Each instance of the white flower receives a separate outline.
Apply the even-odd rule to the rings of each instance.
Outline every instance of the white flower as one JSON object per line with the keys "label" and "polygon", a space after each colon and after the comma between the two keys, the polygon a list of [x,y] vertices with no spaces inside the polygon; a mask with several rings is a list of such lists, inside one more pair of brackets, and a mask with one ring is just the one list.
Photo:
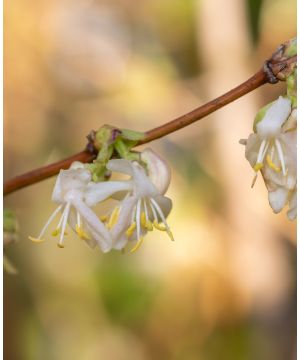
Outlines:
{"label": "white flower", "polygon": [[106,183],[90,183],[87,189],[85,199],[88,206],[92,206],[100,201],[106,199],[110,196],[116,199],[122,198],[118,205],[114,208],[107,220],[107,227],[110,231],[112,238],[112,247],[116,249],[123,249],[129,241],[137,242],[131,251],[137,250],[143,242],[144,235],[155,228],[159,230],[166,231],[172,240],[174,239],[166,219],[172,208],[172,203],[170,199],[164,196],[170,181],[170,170],[164,161],[150,149],[147,149],[141,153],[141,159],[147,167],[145,168],[135,161],[130,161],[122,159],[110,160],[108,163],[107,168],[113,172],[123,173],[130,176],[130,180],[120,181],[110,181]]}
{"label": "white flower", "polygon": [[110,234],[105,225],[101,222],[93,211],[87,205],[85,201],[85,192],[88,185],[91,181],[91,174],[89,170],[85,169],[83,164],[75,161],[68,170],[61,170],[58,176],[52,195],[52,200],[59,205],[51,215],[37,238],[29,237],[33,242],[41,242],[46,230],[60,211],[63,212],[56,228],[52,235],[55,236],[59,235],[58,247],[63,247],[66,226],[68,221],[73,230],[93,248],[97,243],[103,252],[110,251],[112,242]]}
{"label": "white flower", "polygon": [[256,133],[250,135],[246,141],[240,141],[246,145],[245,154],[247,159],[250,163],[256,173],[252,185],[253,187],[257,177],[257,172],[261,171],[264,180],[268,191],[269,202],[274,212],[279,213],[285,205],[289,203],[290,209],[288,215],[290,219],[296,218],[296,202],[295,197],[297,176],[296,163],[297,131],[296,133],[296,108],[291,112],[291,102],[288,98],[279,97],[267,110],[261,121],[256,124]]}

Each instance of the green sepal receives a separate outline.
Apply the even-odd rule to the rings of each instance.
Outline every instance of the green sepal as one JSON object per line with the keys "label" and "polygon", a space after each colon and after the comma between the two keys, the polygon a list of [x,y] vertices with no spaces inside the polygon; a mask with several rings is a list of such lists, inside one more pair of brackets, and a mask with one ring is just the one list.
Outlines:
{"label": "green sepal", "polygon": [[101,163],[96,160],[91,164],[87,164],[86,167],[91,171],[92,175],[92,181],[95,182],[106,181],[110,176],[110,174],[106,167],[106,163]]}
{"label": "green sepal", "polygon": [[292,101],[292,108],[296,108],[297,106],[297,71],[296,69],[287,77],[286,81],[287,87],[287,94],[288,98]]}
{"label": "green sepal", "polygon": [[96,160],[91,164],[87,165],[87,168],[92,172],[92,178],[94,182],[105,181],[110,177],[110,173],[107,169],[106,166],[108,162],[112,157],[115,152],[123,159],[140,161],[140,156],[138,152],[132,151],[132,148],[137,145],[139,141],[145,138],[145,134],[143,133],[127,129],[123,129],[121,130],[116,127],[109,125],[103,125],[98,131],[94,133],[94,147],[99,150]]}
{"label": "green sepal", "polygon": [[137,142],[144,139],[145,137],[145,133],[135,131],[128,129],[121,129],[121,137],[126,140],[129,140]]}
{"label": "green sepal", "polygon": [[132,151],[131,149],[137,144],[137,141],[123,140],[122,138],[118,138],[115,140],[114,147],[115,149],[121,158],[132,161],[137,160],[135,161],[140,161],[140,153]]}

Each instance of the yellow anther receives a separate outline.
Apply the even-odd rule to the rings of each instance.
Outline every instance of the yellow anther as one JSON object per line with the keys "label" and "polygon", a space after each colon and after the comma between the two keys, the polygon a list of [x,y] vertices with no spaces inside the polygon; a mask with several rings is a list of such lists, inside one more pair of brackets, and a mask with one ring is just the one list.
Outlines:
{"label": "yellow anther", "polygon": [[64,248],[64,245],[63,245],[59,243],[57,243],[57,246],[60,248]]}
{"label": "yellow anther", "polygon": [[[55,237],[60,234],[60,229],[58,228],[54,230],[51,234],[51,235]],[[68,234],[65,230],[64,235],[64,236],[68,235]]]}
{"label": "yellow anther", "polygon": [[161,231],[167,231],[167,228],[165,226],[161,225],[155,220],[153,223],[153,226],[157,229]]}
{"label": "yellow anther", "polygon": [[77,223],[75,228],[76,232],[81,239],[87,240],[91,240],[87,233],[84,231],[82,227],[80,227]]}
{"label": "yellow anther", "polygon": [[162,225],[158,224],[159,223],[155,220],[153,223],[153,226],[157,229],[161,231],[166,231],[172,241],[174,241],[174,238],[172,233],[170,229]]}
{"label": "yellow anther", "polygon": [[107,225],[108,229],[110,229],[117,223],[119,215],[120,208],[119,207],[115,207],[110,217]]}
{"label": "yellow anther", "polygon": [[145,212],[142,212],[140,216],[140,218],[141,226],[145,228],[146,226],[146,217]]}
{"label": "yellow anther", "polygon": [[263,163],[256,163],[253,168],[253,169],[257,172],[263,168]]}
{"label": "yellow anther", "polygon": [[36,238],[29,236],[28,237],[32,242],[36,243],[40,243],[45,242],[43,241],[45,240]]}
{"label": "yellow anther", "polygon": [[153,231],[153,224],[149,221],[145,223],[147,224],[145,226],[148,231]]}
{"label": "yellow anther", "polygon": [[139,249],[143,242],[144,238],[142,237],[140,237],[133,248],[129,251],[132,253],[135,252]]}
{"label": "yellow anther", "polygon": [[136,228],[136,224],[134,221],[126,231],[126,236],[129,238],[133,233]]}
{"label": "yellow anther", "polygon": [[102,222],[106,222],[108,220],[108,216],[106,215],[102,215],[101,217],[100,215],[100,219]]}
{"label": "yellow anther", "polygon": [[268,166],[274,170],[274,171],[279,172],[281,171],[281,168],[276,166],[273,162],[269,154],[268,154],[266,158],[267,162],[268,165],[270,165]]}

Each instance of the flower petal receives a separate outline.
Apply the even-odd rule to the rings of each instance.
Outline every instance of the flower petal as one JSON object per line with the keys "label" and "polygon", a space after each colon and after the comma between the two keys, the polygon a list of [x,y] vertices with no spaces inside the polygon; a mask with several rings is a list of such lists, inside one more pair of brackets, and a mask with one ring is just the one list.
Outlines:
{"label": "flower petal", "polygon": [[103,252],[107,252],[111,249],[112,243],[111,237],[109,232],[105,226],[98,218],[94,212],[79,198],[75,198],[72,200],[72,204],[80,214],[89,227],[90,232],[92,233],[93,237],[97,242]]}
{"label": "flower petal", "polygon": [[287,98],[280,96],[270,107],[267,111],[263,119],[256,124],[257,134],[262,138],[277,137],[280,133],[281,127],[286,120],[289,116],[291,112],[291,100]]}
{"label": "flower petal", "polygon": [[268,194],[270,206],[271,206],[274,212],[275,213],[279,213],[286,204],[288,199],[288,190],[283,187],[279,187],[274,191],[270,191]]}
{"label": "flower petal", "polygon": [[123,159],[113,159],[108,162],[106,167],[111,171],[115,172],[122,173],[132,176],[133,174],[133,163],[130,161]]}
{"label": "flower petal", "polygon": [[150,179],[160,194],[165,194],[169,186],[170,182],[171,175],[170,173],[170,169],[168,165],[159,155],[154,152],[149,148],[146,148],[141,154],[141,158],[147,165],[148,174]]}
{"label": "flower petal", "polygon": [[88,206],[92,206],[110,197],[114,194],[121,192],[128,191],[132,190],[133,186],[131,181],[107,181],[109,182],[90,183],[87,185],[85,193],[85,201]]}

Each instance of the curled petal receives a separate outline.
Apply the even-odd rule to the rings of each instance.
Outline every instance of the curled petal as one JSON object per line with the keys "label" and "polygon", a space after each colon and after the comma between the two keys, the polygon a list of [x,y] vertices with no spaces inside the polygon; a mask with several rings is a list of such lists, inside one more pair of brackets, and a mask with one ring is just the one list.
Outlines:
{"label": "curled petal", "polygon": [[275,191],[270,191],[268,194],[270,206],[271,206],[274,212],[275,213],[279,213],[285,205],[288,199],[288,190],[282,187],[278,187]]}
{"label": "curled petal", "polygon": [[261,121],[257,123],[256,127],[258,135],[263,138],[275,137],[279,135],[281,131],[281,127],[286,120],[289,116],[291,111],[291,100],[287,98],[280,96],[270,107]]}
{"label": "curled petal", "polygon": [[133,186],[131,181],[107,181],[109,182],[89,183],[87,186],[85,192],[85,201],[88,206],[92,206],[102,201],[107,199],[113,195],[115,195],[120,192],[128,191],[132,190]]}
{"label": "curled petal", "polygon": [[158,155],[149,148],[146,148],[141,154],[141,158],[147,165],[148,174],[150,179],[157,189],[161,195],[165,194],[169,186],[171,176],[170,169],[167,163]]}
{"label": "curled petal", "polygon": [[80,198],[75,198],[72,200],[72,204],[80,214],[84,220],[87,225],[88,225],[93,237],[97,242],[103,252],[107,252],[111,250],[112,243],[111,236],[104,224],[100,221],[96,215]]}

